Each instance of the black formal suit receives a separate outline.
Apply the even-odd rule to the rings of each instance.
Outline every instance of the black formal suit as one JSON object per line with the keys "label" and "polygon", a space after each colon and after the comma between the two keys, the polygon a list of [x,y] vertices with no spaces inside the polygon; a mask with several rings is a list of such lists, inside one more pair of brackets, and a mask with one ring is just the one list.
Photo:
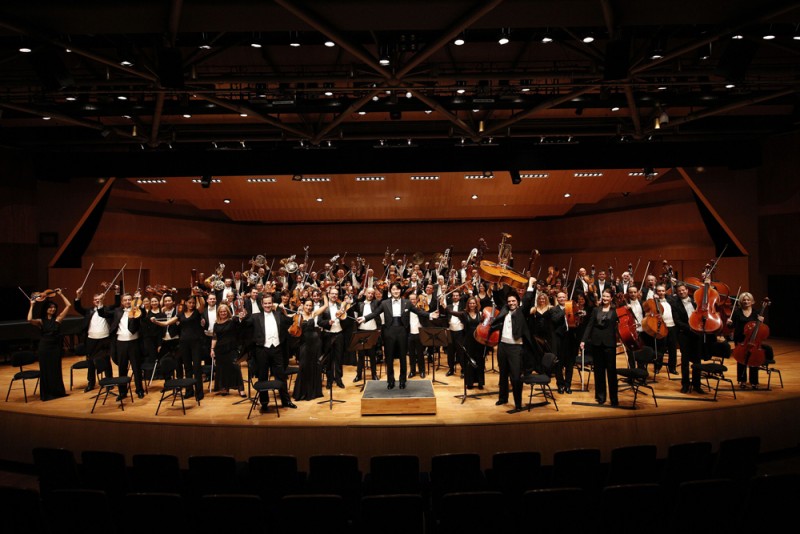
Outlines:
{"label": "black formal suit", "polygon": [[[702,334],[698,333],[691,329],[689,322],[689,314],[681,299],[676,295],[668,299],[672,307],[673,317],[677,331],[677,343],[681,351],[681,376],[682,386],[687,387],[691,385],[698,390],[702,389],[699,366],[701,358],[701,350]],[[695,301],[690,297],[686,297],[692,310],[696,309]],[[691,367],[691,381],[690,378],[690,365]]]}
{"label": "black formal suit", "polygon": [[408,339],[410,328],[410,314],[414,313],[421,318],[429,318],[429,313],[414,307],[408,299],[399,298],[399,315],[394,317],[393,306],[393,298],[386,298],[380,304],[376,310],[364,317],[364,322],[374,319],[383,313],[382,337],[386,360],[387,380],[389,388],[393,388],[395,383],[394,368],[394,359],[400,359],[400,378],[401,388],[405,385],[407,374],[407,363],[406,359]]}
{"label": "black formal suit", "polygon": [[555,305],[546,312],[550,325],[550,346],[552,353],[556,355],[558,359],[555,369],[557,386],[561,389],[571,387],[572,372],[574,364],[574,356],[575,352],[566,319],[566,311],[558,305]]}
{"label": "black formal suit", "polygon": [[[373,381],[377,379],[376,368],[376,363],[374,357],[376,352],[377,342],[373,347],[358,352],[357,361],[356,381],[360,380],[365,367],[365,362],[368,357],[368,359]],[[366,301],[363,300],[355,304],[355,317],[361,317],[365,315],[365,307]],[[370,313],[378,309],[380,303],[373,299],[369,305]],[[376,323],[376,331],[380,331],[382,325],[382,321],[380,315],[374,319]],[[360,325],[357,332],[367,332]]]}
{"label": "black formal suit", "polygon": [[[324,329],[323,338],[323,354],[326,354],[327,358],[326,374],[327,378],[327,386],[330,388],[335,381],[340,387],[343,387],[342,377],[343,373],[342,363],[345,347],[345,333],[349,325],[352,321],[352,311],[342,320],[338,320],[341,330],[337,332],[330,331],[335,324],[335,313],[340,311],[345,304],[340,300],[335,303],[329,303],[329,307],[319,315],[317,324]],[[331,305],[335,306],[336,309],[332,314]]]}
{"label": "black formal suit", "polygon": [[[499,393],[498,404],[508,403],[509,383],[510,378],[515,406],[515,409],[522,409],[522,387],[523,361],[533,361],[534,346],[527,323],[527,313],[535,296],[535,290],[529,288],[522,299],[522,303],[511,313],[506,304],[494,319],[490,327],[490,332],[501,330],[501,340],[498,346],[499,382]],[[510,314],[511,320],[511,331],[515,344],[502,341],[502,331],[506,318]]]}
{"label": "black formal suit", "polygon": [[[278,336],[278,345],[266,346],[266,312],[252,314],[244,320],[252,326],[252,339],[253,351],[256,364],[256,372],[259,381],[267,380],[271,374],[275,378],[283,383],[279,391],[282,404],[287,405],[291,404],[287,386],[287,377],[285,371],[283,354],[287,339],[288,328],[293,322],[281,311],[274,308],[270,314],[275,318]],[[262,406],[267,406],[269,402],[268,393],[261,393],[260,398]]]}
{"label": "black formal suit", "polygon": [[619,320],[615,310],[612,306],[608,311],[603,311],[603,306],[599,305],[589,314],[587,324],[582,341],[589,346],[593,356],[596,391],[596,398],[600,403],[604,403],[606,399],[606,379],[610,402],[614,405],[618,404],[618,386],[616,368],[616,350]]}
{"label": "black formal suit", "polygon": [[[453,314],[454,311],[464,313],[466,306],[466,298],[458,302],[458,310],[454,310],[455,303],[450,302],[442,312],[446,318],[451,339],[451,341],[447,348],[448,374],[454,374],[456,363],[460,364],[463,374],[465,365],[464,364],[465,325],[461,318]],[[454,330],[450,317],[455,316],[461,326],[461,330]]]}
{"label": "black formal suit", "polygon": [[[110,337],[112,338],[111,347],[111,356],[118,365],[119,376],[127,376],[129,364],[132,369],[136,392],[141,397],[144,392],[141,368],[141,360],[140,343],[137,335],[133,340],[125,341],[118,339],[118,331],[123,321],[123,316],[127,316],[130,311],[119,307],[110,309],[101,307],[97,312],[109,322]],[[127,317],[127,329],[130,335],[138,334],[140,327],[140,319]],[[127,394],[127,386],[123,384],[119,386],[119,395],[124,398]]]}
{"label": "black formal suit", "polygon": [[[84,308],[81,304],[80,299],[76,298],[73,302],[74,309],[84,317],[81,330],[86,352],[86,356],[88,364],[87,373],[87,389],[92,389],[95,385],[95,379],[97,374],[95,360],[101,358],[105,361],[106,365],[104,366],[107,370],[106,376],[113,376],[110,357],[111,351],[111,334],[114,332],[109,328],[109,335],[101,338],[90,338],[88,330],[92,319],[96,314],[105,320],[108,326],[108,321],[100,314],[98,308],[93,307],[88,309]],[[114,308],[120,306],[121,294],[115,294]]]}

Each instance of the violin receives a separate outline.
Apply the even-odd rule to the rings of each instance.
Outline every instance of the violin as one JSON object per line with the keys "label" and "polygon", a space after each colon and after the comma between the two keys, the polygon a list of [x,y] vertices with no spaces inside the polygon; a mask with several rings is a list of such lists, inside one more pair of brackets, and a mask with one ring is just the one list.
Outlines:
{"label": "violin", "polygon": [[491,331],[491,325],[494,319],[499,313],[494,304],[490,307],[486,307],[481,311],[482,317],[481,324],[478,325],[475,330],[473,336],[476,341],[481,344],[490,347],[496,347],[500,341],[500,330]]}
{"label": "violin", "polygon": [[302,328],[301,324],[302,318],[302,313],[298,311],[293,317],[292,324],[288,329],[288,333],[293,337],[300,337],[302,334]]}
{"label": "violin", "polygon": [[[745,339],[734,348],[732,355],[737,362],[743,365],[751,367],[760,367],[764,362],[766,358],[764,349],[761,348],[761,343],[769,337],[769,327],[760,320],[756,320],[745,323],[744,330]],[[765,297],[762,302],[762,308],[758,315],[763,317],[765,310],[770,304],[770,299]]]}
{"label": "violin", "polygon": [[565,313],[567,324],[570,329],[575,328],[580,324],[580,319],[579,312],[584,308],[578,302],[571,300],[566,300],[565,303]]}
{"label": "violin", "polygon": [[559,271],[555,267],[551,265],[552,266],[548,266],[547,271],[546,284],[549,286],[553,286],[555,283],[559,275]]}
{"label": "violin", "polygon": [[418,299],[417,304],[417,308],[418,308],[426,312],[428,312],[430,308],[429,302],[426,294],[421,294],[416,298]]}
{"label": "violin", "polygon": [[352,300],[347,299],[335,314],[336,318],[340,320],[340,321],[344,320],[347,316],[347,312],[352,305]]}
{"label": "violin", "polygon": [[67,289],[65,288],[57,288],[55,289],[47,289],[40,292],[35,292],[31,294],[31,299],[38,302],[42,302],[49,298],[55,297],[57,294],[61,293],[62,289]]}
{"label": "violin", "polygon": [[141,295],[139,291],[137,291],[134,296],[131,302],[131,307],[129,310],[129,315],[128,315],[130,319],[136,319],[140,317],[142,313],[142,299]]}
{"label": "violin", "polygon": [[643,311],[643,318],[642,325],[643,329],[647,334],[656,339],[663,339],[667,337],[668,333],[668,329],[663,318],[663,306],[656,298],[646,300],[642,305]]}
{"label": "violin", "polygon": [[689,323],[692,330],[701,333],[714,333],[722,329],[723,323],[721,318],[717,310],[717,306],[719,299],[719,294],[717,290],[711,286],[710,280],[711,270],[709,266],[704,274],[705,281],[702,288],[695,291],[694,296],[696,307],[689,318]]}

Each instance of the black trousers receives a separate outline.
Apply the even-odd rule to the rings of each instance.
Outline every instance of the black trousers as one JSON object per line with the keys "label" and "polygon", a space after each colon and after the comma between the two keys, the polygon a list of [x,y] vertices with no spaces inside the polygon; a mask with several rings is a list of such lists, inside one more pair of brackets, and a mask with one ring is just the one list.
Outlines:
{"label": "black trousers", "polygon": [[[367,349],[357,350],[357,361],[356,376],[360,378],[365,371],[365,365],[368,360],[369,366],[371,370],[372,378],[377,380],[376,367],[376,359],[375,357],[377,344],[372,346],[373,347]],[[371,332],[367,330],[358,330],[357,333]]]}
{"label": "black trousers", "polygon": [[383,328],[382,334],[384,345],[384,350],[386,361],[386,371],[387,379],[390,383],[395,381],[394,370],[394,360],[399,358],[400,364],[400,381],[405,382],[407,375],[407,359],[406,359],[408,340],[408,333],[405,327],[401,325],[390,325]]}
{"label": "black trousers", "polygon": [[653,348],[656,356],[655,365],[657,371],[663,364],[663,356],[664,352],[668,352],[668,367],[672,369],[676,368],[677,364],[677,327],[668,328],[668,335],[662,339],[656,339],[645,332],[641,333],[640,338],[645,346]]}
{"label": "black trousers", "polygon": [[451,341],[447,347],[447,352],[448,366],[451,371],[455,371],[455,366],[457,362],[460,365],[463,372],[465,364],[463,360],[464,356],[464,350],[465,332],[463,329],[459,331],[449,330],[450,338]]}
{"label": "black trousers", "polygon": [[198,400],[203,399],[202,364],[201,366],[202,348],[202,339],[186,339],[181,336],[178,346],[178,352],[179,360],[183,363],[183,368],[178,367],[178,377],[181,378],[184,374],[192,376],[195,380],[195,394]]}
{"label": "black trousers", "polygon": [[110,357],[110,338],[92,339],[87,337],[85,342],[86,352],[86,357],[88,362],[87,375],[88,387],[94,387],[97,372],[95,363],[95,359],[104,359],[106,363],[107,376],[113,376]]}
{"label": "black trousers", "polygon": [[425,348],[421,343],[419,334],[409,334],[408,341],[408,349],[410,365],[410,372],[419,373],[426,373],[425,352]]}
{"label": "black trousers", "polygon": [[599,345],[591,347],[593,357],[596,392],[596,398],[603,401],[606,397],[606,388],[607,386],[609,399],[613,403],[618,403],[618,385],[616,367],[616,347],[608,347]]}
{"label": "black trousers", "polygon": [[515,408],[522,409],[522,344],[509,344],[501,342],[498,346],[499,386],[499,401],[504,402],[508,402],[509,386],[509,380],[511,381],[512,391]]}
{"label": "black trousers", "polygon": [[[271,347],[257,346],[255,348],[256,375],[259,381],[267,380],[271,374],[271,376],[282,383],[279,392],[282,404],[287,405],[290,401],[287,385],[287,376],[285,372],[284,361],[284,349],[279,345]],[[268,392],[260,393],[260,401],[263,406],[269,405],[269,396]]]}
{"label": "black trousers", "polygon": [[326,332],[324,336],[325,344],[324,351],[327,355],[326,376],[329,384],[335,381],[340,381],[343,375],[342,362],[344,351],[344,332],[334,333]]}
{"label": "black trousers", "polygon": [[701,386],[701,382],[699,366],[701,359],[701,349],[702,335],[690,330],[686,330],[680,329],[677,335],[677,340],[681,353],[681,380],[682,386],[687,386],[691,385],[698,388]]}
{"label": "black trousers", "polygon": [[[140,348],[138,339],[130,341],[122,341],[116,340],[115,347],[115,353],[119,371],[119,376],[127,376],[129,364],[132,370],[134,382],[137,394],[144,391],[142,381]],[[119,385],[119,395],[123,396],[127,395],[127,385]]]}

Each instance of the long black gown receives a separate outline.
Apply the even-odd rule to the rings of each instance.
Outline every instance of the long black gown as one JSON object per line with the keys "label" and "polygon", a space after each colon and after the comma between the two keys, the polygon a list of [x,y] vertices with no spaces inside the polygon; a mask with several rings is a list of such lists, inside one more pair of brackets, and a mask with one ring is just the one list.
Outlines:
{"label": "long black gown", "polygon": [[292,393],[294,400],[311,400],[322,397],[322,384],[321,367],[319,362],[322,346],[320,331],[313,319],[302,323],[302,333],[298,350],[299,370]]}
{"label": "long black gown", "polygon": [[40,394],[42,402],[66,396],[62,370],[62,336],[60,332],[60,323],[53,319],[42,318],[41,337],[37,352],[40,368]]}
{"label": "long black gown", "polygon": [[240,324],[238,320],[232,319],[222,323],[214,323],[214,334],[216,338],[215,353],[216,358],[215,381],[215,389],[243,389],[243,380],[240,366],[236,362],[239,357],[238,344],[238,337]]}

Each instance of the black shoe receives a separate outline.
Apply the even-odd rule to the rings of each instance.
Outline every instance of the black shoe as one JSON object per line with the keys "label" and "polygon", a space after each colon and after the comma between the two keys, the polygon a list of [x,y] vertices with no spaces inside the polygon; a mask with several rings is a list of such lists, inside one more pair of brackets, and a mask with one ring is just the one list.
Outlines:
{"label": "black shoe", "polygon": [[143,399],[145,394],[144,393],[143,391],[137,391],[137,396],[139,399]]}
{"label": "black shoe", "polygon": [[395,381],[393,380],[391,380],[387,382],[387,389],[393,389],[395,386]]}
{"label": "black shoe", "polygon": [[282,404],[281,408],[282,407],[284,408],[297,409],[297,405],[290,401],[289,402]]}
{"label": "black shoe", "polygon": [[374,380],[379,380],[376,374],[372,374],[372,375],[371,379]]}
{"label": "black shoe", "polygon": [[416,373],[412,371],[413,372],[408,373],[408,378],[412,378],[416,376]]}
{"label": "black shoe", "polygon": [[336,385],[340,388],[345,388],[345,386],[342,380],[340,379],[339,379],[335,381]]}
{"label": "black shoe", "polygon": [[88,392],[92,391],[94,389],[94,385],[88,385],[84,390],[85,393]]}
{"label": "black shoe", "polygon": [[484,385],[482,384],[478,384],[477,389],[482,390],[484,389]]}
{"label": "black shoe", "polygon": [[572,391],[570,387],[566,387],[564,390],[565,393],[568,394],[572,394]]}
{"label": "black shoe", "polygon": [[326,389],[332,389],[332,387],[333,383],[330,381],[329,380],[326,384]]}
{"label": "black shoe", "polygon": [[683,385],[681,388],[681,393],[689,393],[691,390],[690,386],[686,385]]}
{"label": "black shoe", "polygon": [[557,389],[557,390],[559,394],[563,394],[564,392],[564,388],[562,386],[558,386]]}
{"label": "black shoe", "polygon": [[400,381],[399,385],[399,389],[405,389],[406,387],[406,382],[404,381]]}
{"label": "black shoe", "polygon": [[259,412],[262,413],[267,413],[269,410],[267,405],[262,404],[260,407]]}
{"label": "black shoe", "polygon": [[356,375],[356,376],[353,380],[354,383],[360,382],[362,379],[361,375]]}
{"label": "black shoe", "polygon": [[619,402],[615,400],[612,400],[610,403],[610,405],[615,407],[619,405]]}
{"label": "black shoe", "polygon": [[420,373],[420,378],[424,379],[426,377],[426,373],[423,371],[421,372]]}
{"label": "black shoe", "polygon": [[513,414],[518,413],[523,411],[523,408],[521,407],[516,407],[511,410],[507,411],[508,414]]}
{"label": "black shoe", "polygon": [[454,374],[454,370],[453,369],[449,369],[446,373],[446,376],[452,376]]}
{"label": "black shoe", "polygon": [[504,405],[508,403],[508,401],[506,400],[500,400],[496,401],[495,405],[498,406]]}
{"label": "black shoe", "polygon": [[604,397],[597,397],[596,400],[598,404],[605,404],[606,400],[606,398]]}
{"label": "black shoe", "polygon": [[694,392],[699,394],[704,395],[708,394],[709,393],[700,386],[694,386],[693,389]]}
{"label": "black shoe", "polygon": [[127,394],[118,394],[116,398],[117,401],[120,402],[125,400],[127,396]]}

